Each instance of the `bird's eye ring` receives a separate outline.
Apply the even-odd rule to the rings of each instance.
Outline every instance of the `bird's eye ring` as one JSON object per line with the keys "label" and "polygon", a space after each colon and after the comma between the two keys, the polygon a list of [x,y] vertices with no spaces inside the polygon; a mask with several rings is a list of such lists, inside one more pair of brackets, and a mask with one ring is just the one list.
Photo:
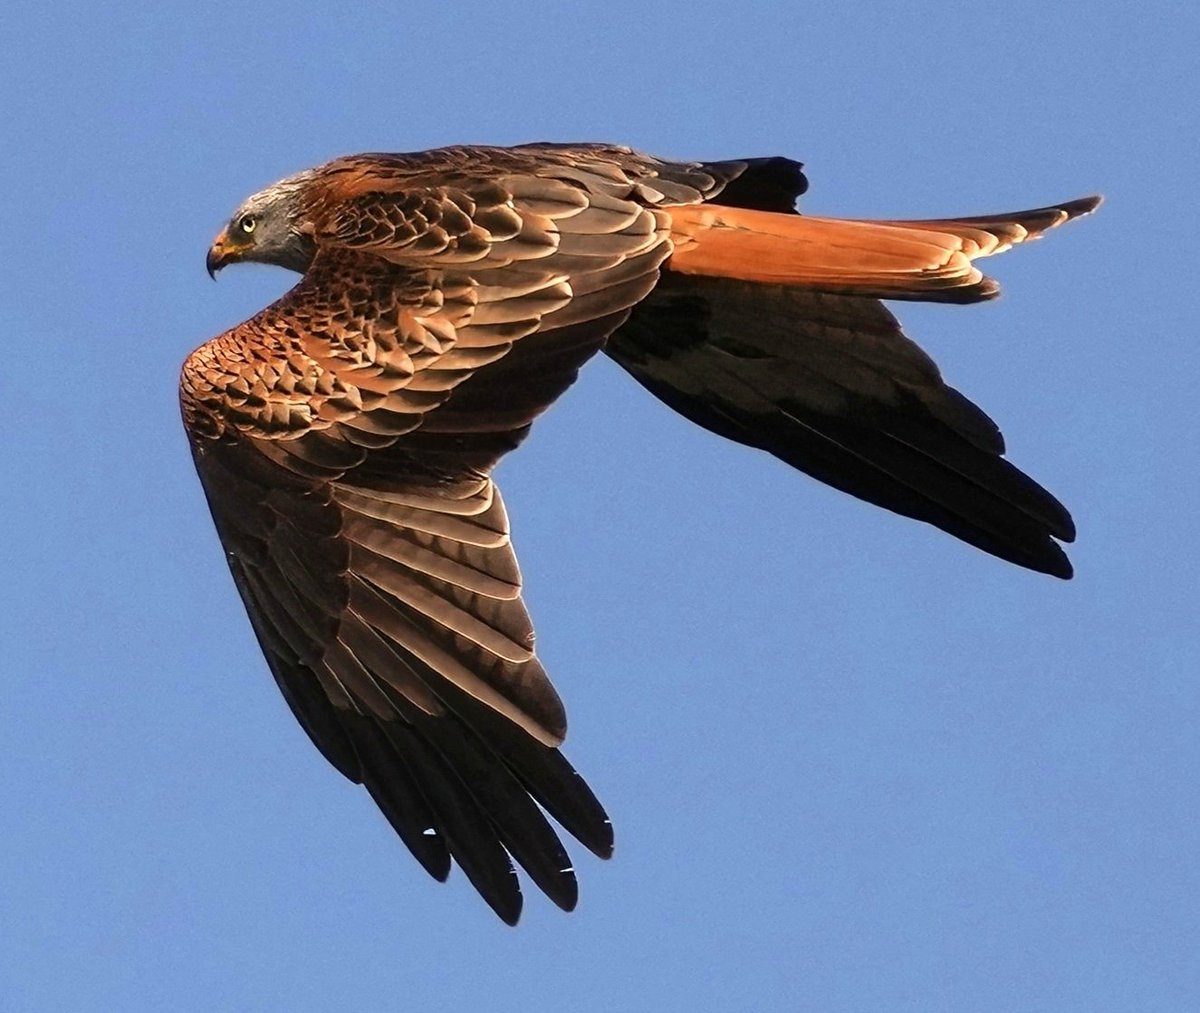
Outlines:
{"label": "bird's eye ring", "polygon": [[244,233],[249,234],[255,230],[257,223],[256,218],[252,215],[244,215],[239,221],[239,227]]}

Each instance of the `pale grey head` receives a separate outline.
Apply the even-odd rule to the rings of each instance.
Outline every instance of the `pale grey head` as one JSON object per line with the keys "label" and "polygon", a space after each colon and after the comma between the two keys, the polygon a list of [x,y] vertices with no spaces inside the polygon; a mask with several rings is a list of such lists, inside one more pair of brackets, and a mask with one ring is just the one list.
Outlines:
{"label": "pale grey head", "polygon": [[302,197],[304,188],[313,178],[312,171],[305,171],[277,182],[247,198],[238,208],[228,223],[217,236],[208,253],[206,265],[211,276],[228,264],[244,261],[272,264],[303,273],[309,266],[315,254],[315,246],[305,226]]}

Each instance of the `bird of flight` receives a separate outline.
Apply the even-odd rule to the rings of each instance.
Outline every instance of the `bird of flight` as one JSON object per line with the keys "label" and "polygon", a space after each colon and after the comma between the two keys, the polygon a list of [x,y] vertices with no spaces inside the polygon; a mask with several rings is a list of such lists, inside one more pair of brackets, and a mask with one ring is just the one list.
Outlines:
{"label": "bird of flight", "polygon": [[566,729],[564,708],[538,659],[503,502],[490,473],[594,353],[604,351],[665,403],[715,434],[762,450],[852,495],[935,526],[1001,559],[1065,579],[1072,569],[1059,544],[1075,536],[1070,515],[1052,495],[1005,460],[1002,436],[992,419],[944,381],[880,300],[975,303],[999,291],[973,264],[1097,208],[1098,196],[1010,214],[920,221],[857,221],[801,216],[794,205],[807,186],[799,163],[780,157],[701,163],[666,162],[616,145],[536,144],[347,156],[280,181],[244,201],[207,254],[210,273],[242,260],[280,265],[304,276],[282,299],[191,353],[182,370],[181,403],[190,446],[233,577],[274,677],[297,719],[331,765],[366,789],[422,867],[442,881],[455,860],[494,912],[513,925],[523,902],[512,860],[563,910],[577,903],[573,866],[546,814],[597,856],[610,855],[612,826],[595,796],[558,750]]}

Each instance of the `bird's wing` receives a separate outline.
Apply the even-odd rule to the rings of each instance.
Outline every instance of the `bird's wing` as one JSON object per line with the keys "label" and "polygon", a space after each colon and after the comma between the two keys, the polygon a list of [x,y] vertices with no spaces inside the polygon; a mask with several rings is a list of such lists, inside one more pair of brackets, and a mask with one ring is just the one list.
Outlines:
{"label": "bird's wing", "polygon": [[445,878],[452,856],[500,917],[514,923],[522,900],[506,849],[558,905],[573,907],[577,886],[568,858],[536,802],[597,855],[611,852],[611,827],[596,799],[555,748],[566,730],[563,708],[536,656],[504,508],[488,472],[654,284],[669,248],[663,223],[653,210],[572,184],[537,179],[499,192],[491,185],[464,192],[394,192],[384,220],[405,239],[383,244],[329,243],[297,287],[254,318],[197,350],[185,363],[180,398],[195,460],[234,577],[273,673],[298,719],[331,764],[365,786],[413,853],[434,877]]}
{"label": "bird's wing", "polygon": [[664,402],[710,431],[747,445],[761,448],[820,480],[870,502],[930,523],[1007,561],[1064,578],[1071,575],[1070,563],[1055,540],[1072,541],[1075,528],[1065,508],[1048,492],[1001,457],[1005,448],[999,429],[986,414],[943,381],[935,364],[904,334],[892,313],[878,300],[716,278],[668,275],[605,346],[607,353]]}

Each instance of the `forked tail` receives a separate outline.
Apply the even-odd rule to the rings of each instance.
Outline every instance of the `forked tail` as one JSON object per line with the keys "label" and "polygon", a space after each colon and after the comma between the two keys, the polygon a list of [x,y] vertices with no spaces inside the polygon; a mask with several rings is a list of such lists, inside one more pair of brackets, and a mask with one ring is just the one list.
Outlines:
{"label": "forked tail", "polygon": [[848,220],[784,214],[706,204],[671,207],[673,253],[666,267],[678,273],[798,286],[826,292],[878,298],[964,303],[989,299],[999,293],[997,282],[981,273],[971,262],[1036,238],[1053,227],[1096,210],[1102,198],[1091,196],[1052,206],[1004,214],[961,218],[905,221]]}

